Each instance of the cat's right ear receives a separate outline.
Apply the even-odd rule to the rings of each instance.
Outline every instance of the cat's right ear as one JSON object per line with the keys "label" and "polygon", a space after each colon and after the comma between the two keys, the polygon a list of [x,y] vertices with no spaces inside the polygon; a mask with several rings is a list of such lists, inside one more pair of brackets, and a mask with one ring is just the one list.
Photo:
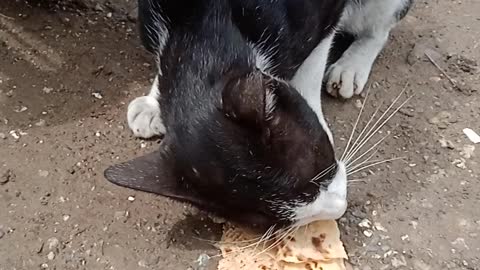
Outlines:
{"label": "cat's right ear", "polygon": [[276,98],[274,93],[270,90],[269,83],[271,79],[268,78],[261,73],[254,72],[242,76],[232,77],[225,83],[222,93],[222,110],[227,118],[253,126],[260,127],[270,116],[274,111]]}

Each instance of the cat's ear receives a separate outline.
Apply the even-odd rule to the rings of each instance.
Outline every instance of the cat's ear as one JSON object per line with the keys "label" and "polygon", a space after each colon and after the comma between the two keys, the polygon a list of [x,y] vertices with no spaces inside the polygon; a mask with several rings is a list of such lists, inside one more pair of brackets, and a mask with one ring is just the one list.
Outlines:
{"label": "cat's ear", "polygon": [[230,77],[230,78],[224,86],[222,93],[222,110],[228,118],[251,125],[258,126],[265,122],[274,111],[276,98],[274,93],[270,89],[269,85],[270,79],[258,71],[241,76]]}
{"label": "cat's ear", "polygon": [[136,190],[152,193],[191,203],[200,206],[208,206],[196,193],[196,192],[185,187],[182,182],[176,174],[174,170],[175,166],[172,159],[161,145],[161,149],[154,152],[131,160],[120,164],[114,165],[106,169],[104,173],[106,179],[114,184]]}

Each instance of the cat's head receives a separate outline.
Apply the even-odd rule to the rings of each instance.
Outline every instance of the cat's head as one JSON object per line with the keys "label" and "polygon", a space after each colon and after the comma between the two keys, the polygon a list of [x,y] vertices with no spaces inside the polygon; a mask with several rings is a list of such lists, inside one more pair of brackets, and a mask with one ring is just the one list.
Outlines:
{"label": "cat's head", "polygon": [[256,70],[243,72],[231,72],[214,84],[220,94],[208,114],[192,118],[182,125],[189,127],[180,131],[167,128],[167,134],[159,151],[107,169],[105,174],[108,180],[120,185],[187,201],[244,223],[272,224],[277,223],[302,225],[315,220],[340,218],[346,210],[346,172],[344,164],[336,160],[332,140],[327,126],[322,124],[315,113],[295,89],[285,82]]}

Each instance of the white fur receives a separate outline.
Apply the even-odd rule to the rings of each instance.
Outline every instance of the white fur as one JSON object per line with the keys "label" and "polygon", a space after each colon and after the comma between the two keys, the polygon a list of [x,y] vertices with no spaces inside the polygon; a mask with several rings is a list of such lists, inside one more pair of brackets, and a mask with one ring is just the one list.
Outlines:
{"label": "white fur", "polygon": [[[162,55],[164,49],[169,38],[169,33],[167,25],[167,19],[162,16],[160,12],[152,11],[153,25],[146,25],[146,30],[151,40],[157,45],[156,52],[156,60],[158,65],[159,73],[162,76],[162,72],[159,64],[160,62],[160,58]],[[159,8],[157,4],[149,0],[150,6],[154,7]]]}
{"label": "white fur", "polygon": [[133,132],[136,137],[144,138],[148,138],[166,133],[166,129],[161,118],[161,113],[160,106],[158,102],[160,95],[158,87],[158,75],[155,79],[149,94],[146,96],[138,97],[131,102],[128,107],[127,118],[129,127]]}
{"label": "white fur", "polygon": [[338,166],[336,174],[327,189],[328,190],[320,190],[319,196],[311,203],[299,207],[294,210],[295,215],[293,219],[297,221],[295,225],[301,226],[312,222],[316,220],[325,220],[338,219],[345,213],[347,206],[347,174],[345,166],[342,162],[338,162]]}
{"label": "white fur", "polygon": [[321,90],[323,75],[325,71],[329,51],[331,47],[334,34],[333,33],[326,38],[316,47],[302,64],[297,71],[290,83],[296,88],[316,114],[320,123],[327,134],[331,143],[333,144],[333,138],[332,133],[324,118],[321,105]]}
{"label": "white fur", "polygon": [[358,95],[363,91],[368,79],[375,60],[383,48],[388,39],[389,33],[398,20],[394,14],[407,4],[408,0],[360,0],[358,1],[350,1],[345,10],[340,21],[339,29],[355,35],[357,38],[337,62],[332,65],[327,72],[326,79],[326,90],[331,94],[335,96],[339,95],[344,98],[351,98],[354,94]]}
{"label": "white fur", "polygon": [[267,89],[266,91],[265,102],[265,110],[266,118],[270,120],[275,109],[276,103],[276,98],[273,92]]}

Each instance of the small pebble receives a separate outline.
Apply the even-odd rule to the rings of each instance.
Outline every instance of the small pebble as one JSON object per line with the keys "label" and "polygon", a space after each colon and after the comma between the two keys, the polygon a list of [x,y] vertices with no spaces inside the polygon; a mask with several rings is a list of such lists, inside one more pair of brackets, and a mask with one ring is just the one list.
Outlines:
{"label": "small pebble", "polygon": [[17,140],[21,137],[16,133],[17,132],[13,130],[8,133],[16,140]]}
{"label": "small pebble", "polygon": [[39,170],[38,173],[40,177],[45,177],[43,178],[48,177],[49,173],[48,171],[43,170]]}
{"label": "small pebble", "polygon": [[96,92],[92,93],[92,96],[98,99],[103,99],[103,97],[100,93]]}
{"label": "small pebble", "polygon": [[443,148],[454,149],[455,149],[454,143],[449,140],[447,140],[443,138],[441,139],[439,139],[440,146]]}
{"label": "small pebble", "polygon": [[39,121],[35,123],[35,126],[41,127],[45,125],[46,121],[42,119],[39,120]]}
{"label": "small pebble", "polygon": [[29,109],[25,106],[21,106],[16,109],[14,109],[15,112],[20,113],[28,110]]}
{"label": "small pebble", "polygon": [[9,169],[8,168],[5,172],[0,175],[0,184],[3,185],[11,181],[15,178],[15,174]]}
{"label": "small pebble", "polygon": [[47,246],[49,250],[53,250],[58,248],[60,244],[60,242],[57,238],[53,237],[47,240]]}
{"label": "small pebble", "polygon": [[54,89],[49,87],[45,87],[41,90],[45,93],[48,94],[52,92],[53,90]]}
{"label": "small pebble", "polygon": [[369,229],[364,231],[363,230],[363,234],[367,237],[369,238],[373,236],[373,231]]}
{"label": "small pebble", "polygon": [[371,228],[371,221],[370,221],[367,219],[363,219],[358,225],[359,227],[364,228]]}
{"label": "small pebble", "polygon": [[0,140],[5,140],[7,137],[4,133],[0,133]]}
{"label": "small pebble", "polygon": [[47,259],[51,261],[52,260],[54,260],[55,256],[54,252],[52,251],[50,251],[47,256]]}
{"label": "small pebble", "polygon": [[131,196],[129,196],[128,199],[128,201],[132,202],[135,201],[135,197]]}
{"label": "small pebble", "polygon": [[375,222],[374,225],[375,230],[380,231],[387,232],[387,231],[379,222]]}
{"label": "small pebble", "polygon": [[70,215],[63,215],[63,221],[65,221],[65,222],[69,220],[70,219]]}
{"label": "small pebble", "polygon": [[355,106],[357,109],[361,109],[363,105],[362,101],[357,99],[355,102]]}

